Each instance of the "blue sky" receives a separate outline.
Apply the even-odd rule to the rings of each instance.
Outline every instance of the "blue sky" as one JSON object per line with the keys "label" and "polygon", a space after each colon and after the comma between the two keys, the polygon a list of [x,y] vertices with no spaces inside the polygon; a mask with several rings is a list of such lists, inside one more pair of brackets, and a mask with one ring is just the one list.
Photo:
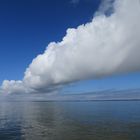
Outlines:
{"label": "blue sky", "polygon": [[1,73],[0,80],[2,83],[3,79],[21,79],[26,68],[36,56],[44,51],[49,42],[54,41],[60,41],[65,34],[67,28],[72,27],[76,27],[79,25],[91,20],[93,16],[94,11],[96,11],[99,5],[99,0],[89,1],[81,1],[78,5],[73,4],[68,0],[59,0],[61,1],[55,0],[19,0],[1,0],[0,3],[0,59]]}
{"label": "blue sky", "polygon": [[[38,54],[42,53],[49,42],[54,41],[60,41],[65,34],[67,28],[76,27],[81,24],[85,23],[91,20],[95,12],[98,8],[101,0],[86,0],[76,1],[62,0],[18,0],[1,0],[0,3],[0,83],[5,79],[9,80],[13,79],[15,80],[22,79],[25,70],[31,62],[33,58],[35,58]],[[66,91],[82,91],[80,90],[86,91],[107,89],[118,88],[116,89],[123,88],[140,88],[140,73],[134,73],[132,74],[127,74],[123,75],[113,76],[106,78],[96,80],[92,80],[81,82],[79,82],[75,85],[66,87]]]}

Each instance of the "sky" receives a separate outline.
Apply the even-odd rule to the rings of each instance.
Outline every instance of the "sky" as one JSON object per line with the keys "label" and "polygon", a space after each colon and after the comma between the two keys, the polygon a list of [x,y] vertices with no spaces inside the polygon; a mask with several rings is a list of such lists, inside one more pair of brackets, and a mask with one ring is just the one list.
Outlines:
{"label": "sky", "polygon": [[31,63],[32,59],[36,57],[38,54],[43,52],[48,44],[53,41],[60,41],[66,33],[66,29],[70,27],[76,27],[79,25],[91,20],[93,16],[93,14],[97,9],[99,5],[99,0],[89,1],[83,1],[79,3],[74,3],[68,0],[59,0],[61,1],[55,0],[19,0],[1,0],[0,3],[0,60],[0,64],[1,68],[0,73],[1,71],[0,82],[1,82],[5,79],[13,79],[17,80],[22,78],[25,70],[27,66]]}
{"label": "sky", "polygon": [[[80,25],[85,24],[92,21],[92,19],[96,11],[98,10],[102,0],[52,0],[19,0],[1,0],[0,3],[0,84],[5,80],[20,80],[24,77],[24,73],[26,69],[32,61],[37,55],[43,53],[48,44],[53,41],[60,42],[65,35],[68,28],[76,28]],[[78,78],[73,80],[75,81],[78,79],[78,83],[73,83],[64,87],[63,92],[85,92],[98,90],[113,89],[134,89],[140,87],[140,72],[135,70],[130,73],[128,72],[122,74],[118,73],[114,77],[112,74],[106,75],[98,79],[83,80],[88,78],[82,78],[76,77]],[[24,79],[28,79],[27,75]],[[89,55],[85,53],[84,56]]]}

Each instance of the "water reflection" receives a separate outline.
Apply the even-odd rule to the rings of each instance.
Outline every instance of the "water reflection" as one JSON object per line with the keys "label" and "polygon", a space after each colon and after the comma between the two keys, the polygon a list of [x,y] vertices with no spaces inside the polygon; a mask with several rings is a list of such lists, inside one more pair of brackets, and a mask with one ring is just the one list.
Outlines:
{"label": "water reflection", "polygon": [[31,140],[31,139],[36,140],[119,140],[129,140],[136,139],[134,140],[140,139],[140,110],[139,105],[140,107],[140,102],[136,102],[131,102],[8,102],[0,103],[0,139],[5,140],[11,140],[15,139],[20,140],[20,139]]}

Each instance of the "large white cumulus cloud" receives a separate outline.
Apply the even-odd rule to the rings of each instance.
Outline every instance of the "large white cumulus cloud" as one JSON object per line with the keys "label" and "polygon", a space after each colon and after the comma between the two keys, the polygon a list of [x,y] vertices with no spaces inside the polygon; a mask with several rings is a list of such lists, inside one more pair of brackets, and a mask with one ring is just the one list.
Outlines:
{"label": "large white cumulus cloud", "polygon": [[5,93],[10,94],[14,92],[14,93],[25,92],[26,90],[22,81],[17,81],[13,80],[9,81],[8,80],[4,80],[2,84],[2,89]]}
{"label": "large white cumulus cloud", "polygon": [[139,0],[116,0],[114,3],[114,12],[110,16],[106,16],[103,14],[96,14],[99,16],[95,16],[91,22],[84,25],[80,25],[77,29],[68,29],[66,35],[61,42],[56,43],[54,42],[50,43],[44,53],[39,55],[35,58],[27,69],[24,76],[23,81],[8,81],[4,82],[1,88],[1,92],[4,91],[13,92],[21,90],[25,92],[34,91],[45,91],[52,90],[53,88],[57,89],[61,85],[72,82],[85,79],[102,77],[114,74],[136,71],[140,71],[140,24],[140,4]]}

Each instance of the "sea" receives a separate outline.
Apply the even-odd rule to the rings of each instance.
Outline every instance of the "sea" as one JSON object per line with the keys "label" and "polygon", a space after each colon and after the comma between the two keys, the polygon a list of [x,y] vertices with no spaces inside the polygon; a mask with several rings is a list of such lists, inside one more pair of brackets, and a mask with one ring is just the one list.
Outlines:
{"label": "sea", "polygon": [[0,140],[140,140],[140,101],[58,101],[60,102],[54,101],[44,102],[38,101],[7,101],[3,102],[0,102]]}

